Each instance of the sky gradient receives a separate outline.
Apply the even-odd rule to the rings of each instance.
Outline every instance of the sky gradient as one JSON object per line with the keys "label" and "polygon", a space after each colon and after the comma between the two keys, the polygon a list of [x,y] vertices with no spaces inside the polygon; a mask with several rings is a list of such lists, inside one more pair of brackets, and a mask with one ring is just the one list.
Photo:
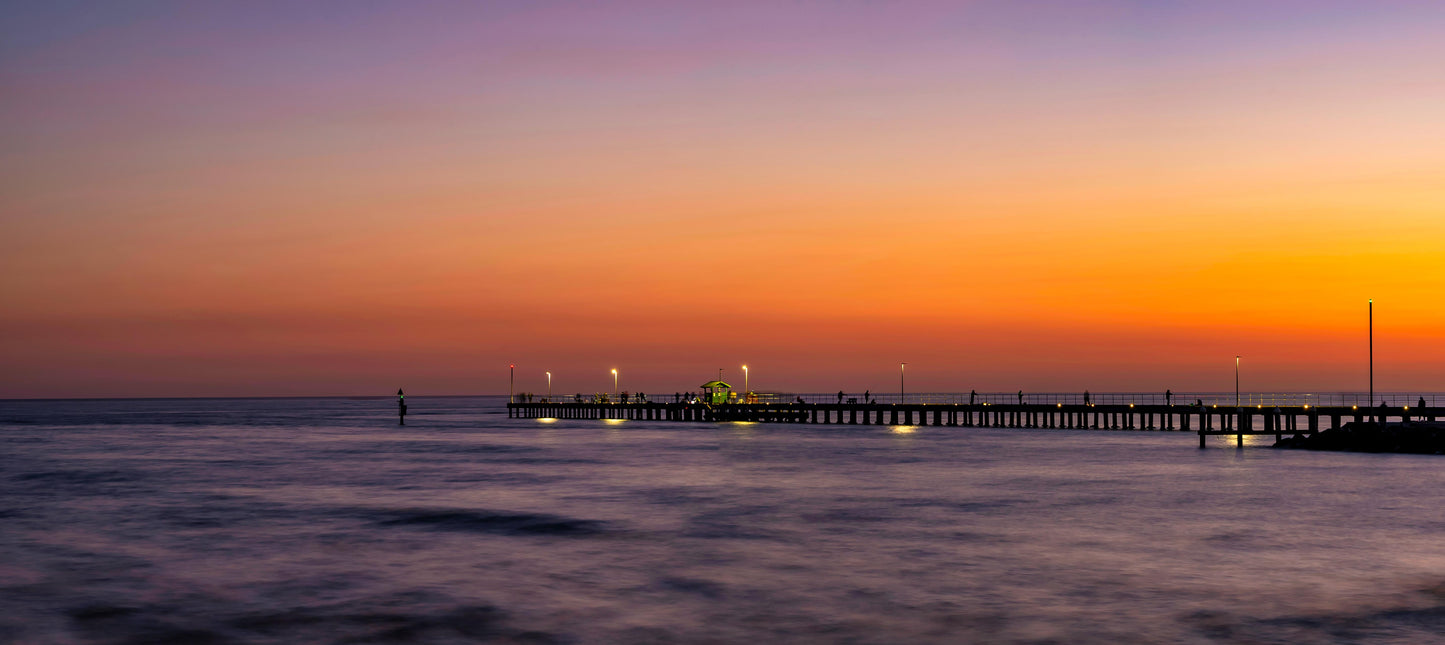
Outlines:
{"label": "sky gradient", "polygon": [[0,397],[308,395],[507,393],[508,364],[518,365],[518,389],[544,392],[548,369],[559,393],[608,391],[616,367],[625,390],[673,393],[748,363],[754,388],[790,391],[896,390],[898,362],[908,361],[910,391],[1231,390],[1236,354],[1244,356],[1246,390],[1315,392],[1366,389],[1366,299],[1375,298],[1377,390],[1445,390],[1445,4],[1425,2],[371,3],[7,3],[0,27],[0,380]]}

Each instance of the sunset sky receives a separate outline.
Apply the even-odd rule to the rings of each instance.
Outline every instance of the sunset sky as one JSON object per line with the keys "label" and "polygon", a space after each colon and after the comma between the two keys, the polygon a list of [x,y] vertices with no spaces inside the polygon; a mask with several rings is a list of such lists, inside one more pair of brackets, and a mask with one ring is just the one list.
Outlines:
{"label": "sunset sky", "polygon": [[519,390],[545,391],[548,369],[559,393],[608,391],[616,367],[624,390],[673,393],[748,363],[754,388],[789,391],[895,391],[900,360],[915,391],[1231,391],[1235,355],[1243,355],[1245,390],[1319,392],[1367,388],[1366,300],[1375,299],[1377,390],[1445,390],[1445,2],[958,2],[45,2],[5,3],[0,43],[0,397],[192,396],[414,394],[505,394],[513,362]]}

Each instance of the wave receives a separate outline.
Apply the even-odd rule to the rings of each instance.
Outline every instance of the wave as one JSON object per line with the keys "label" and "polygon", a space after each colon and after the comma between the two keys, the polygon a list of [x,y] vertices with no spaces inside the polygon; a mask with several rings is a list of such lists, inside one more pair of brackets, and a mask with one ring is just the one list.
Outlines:
{"label": "wave", "polygon": [[377,521],[377,525],[388,526],[414,527],[442,531],[472,532],[516,536],[549,536],[578,537],[602,534],[607,530],[607,523],[596,520],[580,519],[544,514],[486,511],[409,509],[385,512],[389,517]]}

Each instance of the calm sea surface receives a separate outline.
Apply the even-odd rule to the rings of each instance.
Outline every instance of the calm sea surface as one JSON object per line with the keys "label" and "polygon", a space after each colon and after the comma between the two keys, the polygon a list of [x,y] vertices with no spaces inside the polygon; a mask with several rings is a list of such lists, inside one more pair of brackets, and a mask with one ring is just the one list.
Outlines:
{"label": "calm sea surface", "polygon": [[393,399],[0,401],[0,643],[43,643],[1445,643],[1445,457],[1235,450],[1225,436],[1202,452],[1191,433],[510,420],[496,398],[413,398],[407,427],[396,427]]}

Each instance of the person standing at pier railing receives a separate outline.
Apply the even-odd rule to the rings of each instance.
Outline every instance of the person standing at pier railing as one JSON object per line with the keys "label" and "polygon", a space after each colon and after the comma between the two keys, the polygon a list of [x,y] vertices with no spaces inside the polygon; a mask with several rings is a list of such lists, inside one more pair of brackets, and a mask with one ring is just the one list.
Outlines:
{"label": "person standing at pier railing", "polygon": [[1085,390],[1083,394],[1083,401],[1085,406],[1091,405],[1091,399],[1089,391]]}
{"label": "person standing at pier railing", "polygon": [[1172,391],[1166,388],[1165,396],[1166,402],[1166,406],[1172,406]]}
{"label": "person standing at pier railing", "polygon": [[1019,390],[1017,394],[1018,402],[1021,406],[1023,403],[1024,399],[1024,395],[1022,390]]}
{"label": "person standing at pier railing", "polygon": [[976,400],[977,394],[976,390],[971,390],[970,394],[969,403],[970,405],[974,405]]}
{"label": "person standing at pier railing", "polygon": [[871,398],[871,390],[865,390],[864,397],[864,404],[871,403],[870,396]]}
{"label": "person standing at pier railing", "polygon": [[841,389],[837,394],[837,402],[841,405],[843,401],[844,397],[844,393]]}

